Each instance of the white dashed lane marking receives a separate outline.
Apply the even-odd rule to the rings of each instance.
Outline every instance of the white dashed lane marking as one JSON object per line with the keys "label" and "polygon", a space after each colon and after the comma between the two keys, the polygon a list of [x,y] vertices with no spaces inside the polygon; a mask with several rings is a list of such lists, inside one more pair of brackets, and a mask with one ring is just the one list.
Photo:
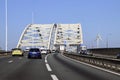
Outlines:
{"label": "white dashed lane marking", "polygon": [[59,80],[56,75],[52,74],[51,76],[53,80]]}
{"label": "white dashed lane marking", "polygon": [[50,68],[49,64],[46,64],[46,68],[47,66],[48,71],[52,71],[51,66]]}
{"label": "white dashed lane marking", "polygon": [[[47,58],[49,56],[48,54],[45,58],[45,63],[48,71],[52,71],[52,70],[48,63]],[[51,73],[51,78],[54,80],[59,80],[56,75],[52,74]]]}
{"label": "white dashed lane marking", "polygon": [[14,60],[10,60],[9,62],[8,60],[8,63],[12,63],[13,61]]}

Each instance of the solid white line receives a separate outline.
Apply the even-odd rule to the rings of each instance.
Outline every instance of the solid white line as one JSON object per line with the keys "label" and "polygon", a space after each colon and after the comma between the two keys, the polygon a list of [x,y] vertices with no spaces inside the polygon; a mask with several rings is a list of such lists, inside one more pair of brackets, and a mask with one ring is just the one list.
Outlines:
{"label": "solid white line", "polygon": [[120,74],[116,72],[111,71],[103,68],[99,67],[89,64],[83,62],[70,58],[63,55],[61,56],[64,56],[66,58],[79,63],[92,67],[106,72],[114,74],[120,76]]}
{"label": "solid white line", "polygon": [[54,75],[52,74],[51,76],[53,80],[59,80],[56,75]]}
{"label": "solid white line", "polygon": [[45,58],[46,68],[47,66],[48,71],[52,71],[52,70],[48,63],[47,58],[49,55],[46,55]]}
{"label": "solid white line", "polygon": [[45,60],[45,63],[47,63],[47,60]]}
{"label": "solid white line", "polygon": [[50,55],[46,55],[45,58],[45,63],[47,63],[47,57]]}
{"label": "solid white line", "polygon": [[8,63],[12,63],[13,61],[14,60],[10,60],[9,62],[8,60]]}
{"label": "solid white line", "polygon": [[46,64],[46,68],[47,66],[48,71],[52,71],[51,66],[50,68],[49,64]]}
{"label": "solid white line", "polygon": [[[52,71],[52,70],[48,63],[47,58],[49,55],[46,55],[45,58],[46,68],[47,66],[48,71]],[[51,75],[52,79],[55,80],[59,80],[56,75],[52,74]]]}

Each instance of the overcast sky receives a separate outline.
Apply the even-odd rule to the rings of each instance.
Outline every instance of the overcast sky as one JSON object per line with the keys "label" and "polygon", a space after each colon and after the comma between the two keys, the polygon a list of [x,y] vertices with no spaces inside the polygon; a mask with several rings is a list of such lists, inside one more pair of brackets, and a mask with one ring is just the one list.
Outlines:
{"label": "overcast sky", "polygon": [[[120,47],[120,0],[8,0],[8,48],[10,49],[16,47],[17,44],[20,36],[25,27],[29,24],[32,23],[32,13],[34,13],[34,23],[39,24],[46,24],[50,23],[50,24],[54,23],[71,24],[79,23],[82,25],[83,33],[84,44],[86,44],[89,48],[94,47],[96,47],[96,41],[95,41],[97,34],[100,34],[102,41],[100,41],[100,47],[106,47],[106,43],[108,38],[109,47]],[[1,46],[4,50],[5,48],[5,0],[0,0],[0,48]]]}

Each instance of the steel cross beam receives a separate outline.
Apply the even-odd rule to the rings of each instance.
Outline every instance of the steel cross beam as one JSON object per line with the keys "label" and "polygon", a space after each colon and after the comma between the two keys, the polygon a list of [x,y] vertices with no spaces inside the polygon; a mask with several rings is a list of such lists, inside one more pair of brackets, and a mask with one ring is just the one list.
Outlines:
{"label": "steel cross beam", "polygon": [[73,45],[73,46],[76,45],[83,44],[82,30],[81,25],[82,24],[30,24],[28,25],[27,25],[21,35],[17,45],[17,48],[28,47],[37,47],[41,48],[42,47],[48,49],[53,49],[55,45],[60,45],[58,46],[66,44]]}

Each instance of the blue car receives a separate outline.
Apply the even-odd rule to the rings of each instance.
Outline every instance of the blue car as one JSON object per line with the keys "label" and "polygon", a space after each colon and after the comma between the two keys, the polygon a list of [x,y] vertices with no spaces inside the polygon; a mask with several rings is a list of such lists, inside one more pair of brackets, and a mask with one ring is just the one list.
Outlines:
{"label": "blue car", "polygon": [[37,58],[42,59],[41,50],[40,52],[39,48],[31,48],[28,53],[28,58]]}

